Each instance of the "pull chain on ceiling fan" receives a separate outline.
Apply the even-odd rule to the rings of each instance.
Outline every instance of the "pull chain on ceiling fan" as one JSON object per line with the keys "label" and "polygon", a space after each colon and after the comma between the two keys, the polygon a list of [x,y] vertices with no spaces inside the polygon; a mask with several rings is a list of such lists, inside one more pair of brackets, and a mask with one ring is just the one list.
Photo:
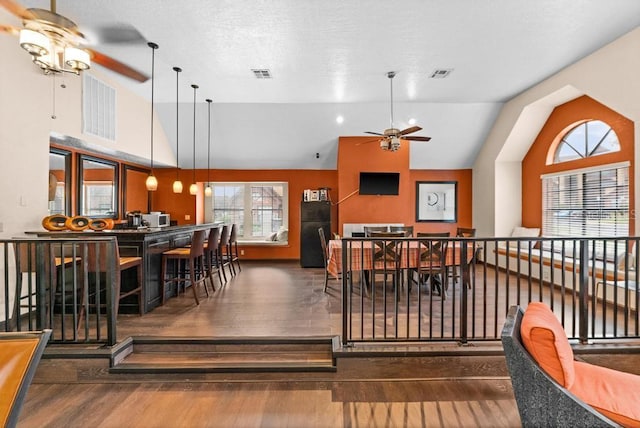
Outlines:
{"label": "pull chain on ceiling fan", "polygon": [[383,150],[396,151],[400,148],[400,140],[423,141],[425,142],[430,140],[430,137],[420,136],[411,136],[407,135],[421,130],[422,128],[418,126],[414,126],[401,130],[394,127],[393,102],[393,79],[396,74],[393,70],[386,74],[390,81],[390,128],[381,133],[366,131],[365,133],[384,137],[381,139],[372,141],[379,141],[380,146]]}

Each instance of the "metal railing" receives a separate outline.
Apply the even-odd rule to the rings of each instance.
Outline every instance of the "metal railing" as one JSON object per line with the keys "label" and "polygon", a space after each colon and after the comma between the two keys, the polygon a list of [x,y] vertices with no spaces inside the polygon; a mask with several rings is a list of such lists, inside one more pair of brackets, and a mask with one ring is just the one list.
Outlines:
{"label": "metal railing", "polygon": [[[509,307],[516,304],[525,307],[532,301],[546,302],[560,319],[570,339],[576,339],[583,343],[601,340],[640,338],[639,306],[640,302],[635,267],[640,265],[639,255],[636,251],[640,238],[421,238],[342,238],[339,252],[335,243],[330,257],[340,257],[338,264],[342,279],[342,339],[344,346],[356,342],[471,341],[498,340]],[[441,260],[429,254],[428,248],[439,244],[447,249]]]}
{"label": "metal railing", "polygon": [[115,287],[117,278],[116,261],[116,248],[117,242],[115,237],[75,239],[40,238],[36,239],[10,239],[0,240],[0,331],[18,331],[52,329],[50,343],[96,343],[110,345],[116,344]]}

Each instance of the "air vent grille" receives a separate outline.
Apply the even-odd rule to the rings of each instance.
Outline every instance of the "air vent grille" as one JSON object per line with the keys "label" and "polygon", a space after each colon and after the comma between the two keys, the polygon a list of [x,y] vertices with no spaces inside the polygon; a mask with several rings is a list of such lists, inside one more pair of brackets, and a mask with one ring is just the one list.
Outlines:
{"label": "air vent grille", "polygon": [[430,78],[444,78],[448,76],[454,70],[452,69],[436,69],[431,73]]}
{"label": "air vent grille", "polygon": [[116,141],[116,90],[87,73],[83,73],[83,93],[82,97],[83,101],[83,133],[93,135],[113,141]]}
{"label": "air vent grille", "polygon": [[258,79],[271,79],[272,77],[271,73],[269,69],[252,69],[251,71],[253,72],[255,77]]}

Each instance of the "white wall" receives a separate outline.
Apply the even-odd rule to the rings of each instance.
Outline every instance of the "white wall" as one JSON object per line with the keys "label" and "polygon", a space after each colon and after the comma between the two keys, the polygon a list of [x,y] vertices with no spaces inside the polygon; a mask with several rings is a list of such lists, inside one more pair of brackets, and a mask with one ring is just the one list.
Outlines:
{"label": "white wall", "polygon": [[[117,89],[117,141],[112,142],[81,133],[81,79],[73,75],[55,79],[56,87],[55,119],[51,118],[53,110],[53,78],[42,74],[31,62],[28,54],[20,48],[15,37],[0,34],[0,55],[2,59],[0,70],[0,145],[1,151],[0,164],[0,220],[2,227],[1,237],[10,237],[22,234],[26,230],[41,230],[40,222],[48,213],[48,199],[47,195],[49,158],[48,153],[50,132],[54,132],[149,159],[150,141],[150,104],[144,100],[123,90],[121,86],[102,75],[97,70],[91,71],[95,76]],[[160,124],[157,120],[154,127],[154,158],[163,163],[174,164],[175,158]],[[63,89],[58,86],[64,82],[67,88]]]}
{"label": "white wall", "polygon": [[[617,40],[517,96],[504,105],[473,166],[473,225],[477,228],[479,236],[504,235],[520,224],[521,216],[512,214],[521,212],[522,200],[521,186],[516,190],[513,184],[521,182],[521,169],[508,164],[512,162],[520,162],[535,139],[553,107],[585,94],[593,98],[628,118],[636,123],[635,144],[637,161],[640,148],[640,134],[638,126],[640,115],[640,40],[640,29],[636,29]],[[636,186],[636,207],[640,202],[640,186]],[[636,168],[636,183],[640,174]],[[640,222],[636,222],[636,228],[640,227]]]}

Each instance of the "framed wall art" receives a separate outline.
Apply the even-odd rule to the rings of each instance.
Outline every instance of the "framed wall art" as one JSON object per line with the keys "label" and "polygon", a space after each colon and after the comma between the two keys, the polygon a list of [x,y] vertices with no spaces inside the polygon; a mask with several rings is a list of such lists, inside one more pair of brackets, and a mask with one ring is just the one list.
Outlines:
{"label": "framed wall art", "polygon": [[416,183],[416,222],[457,222],[457,181],[420,181]]}

